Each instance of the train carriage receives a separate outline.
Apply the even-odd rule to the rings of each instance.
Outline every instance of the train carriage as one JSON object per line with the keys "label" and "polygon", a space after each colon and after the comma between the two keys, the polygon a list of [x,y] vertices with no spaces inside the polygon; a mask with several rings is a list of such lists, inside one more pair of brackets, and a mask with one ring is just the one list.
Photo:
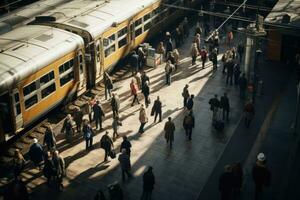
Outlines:
{"label": "train carriage", "polygon": [[0,36],[0,129],[1,141],[7,140],[8,135],[12,135],[35,121],[48,112],[58,104],[63,101],[75,95],[80,95],[86,90],[85,79],[84,46],[82,38],[75,34],[56,28],[46,26],[32,25],[21,27]]}

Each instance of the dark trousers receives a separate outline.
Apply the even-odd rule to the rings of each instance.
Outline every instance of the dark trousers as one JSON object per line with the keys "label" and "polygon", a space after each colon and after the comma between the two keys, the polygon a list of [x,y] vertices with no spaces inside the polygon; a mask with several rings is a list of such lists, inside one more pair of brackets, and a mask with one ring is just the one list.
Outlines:
{"label": "dark trousers", "polygon": [[100,124],[100,129],[102,129],[102,118],[95,118],[96,129],[98,129],[98,128]]}
{"label": "dark trousers", "polygon": [[231,200],[231,192],[229,191],[221,191],[221,200]]}
{"label": "dark trousers", "polygon": [[260,186],[256,185],[255,188],[255,200],[262,200],[263,198],[263,191],[262,186]]}
{"label": "dark trousers", "polygon": [[252,119],[251,119],[247,117],[245,117],[245,124],[246,128],[249,128],[251,123]]}
{"label": "dark trousers", "polygon": [[233,83],[233,75],[228,73],[226,79],[226,83],[227,85],[229,81],[230,85],[234,84]]}
{"label": "dark trousers", "polygon": [[138,99],[137,94],[135,94],[131,105],[133,106],[136,101],[137,101],[138,104],[140,104]]}
{"label": "dark trousers", "polygon": [[213,69],[215,69],[216,71],[217,67],[217,61],[213,61]]}
{"label": "dark trousers", "polygon": [[107,101],[109,95],[109,98],[111,98],[111,89],[108,89],[105,85],[105,98]]}
{"label": "dark trousers", "polygon": [[171,85],[171,75],[168,73],[166,73],[166,85]]}
{"label": "dark trousers", "polygon": [[186,107],[188,99],[189,98],[185,98],[185,96],[183,101],[184,107]]}
{"label": "dark trousers", "polygon": [[143,190],[143,191],[142,195],[141,200],[151,200],[152,194],[152,190]]}
{"label": "dark trousers", "polygon": [[202,67],[204,70],[205,66],[206,60],[203,60],[202,63]]}
{"label": "dark trousers", "polygon": [[104,162],[107,161],[108,156],[109,152],[109,150],[108,149],[104,149],[105,151]]}
{"label": "dark trousers", "polygon": [[139,128],[139,133],[144,133],[144,127],[146,123],[141,123],[140,127]]}
{"label": "dark trousers", "polygon": [[157,117],[159,114],[159,122],[163,121],[162,120],[162,112],[160,111],[156,112],[158,111],[155,112],[154,122],[156,122]]}
{"label": "dark trousers", "polygon": [[129,170],[122,169],[122,179],[124,182],[125,178],[125,174],[126,174],[128,178],[132,176],[130,172],[129,171]]}
{"label": "dark trousers", "polygon": [[186,135],[190,141],[192,138],[192,128],[186,128],[185,131],[186,131]]}
{"label": "dark trousers", "polygon": [[86,150],[89,148],[91,148],[93,143],[93,137],[92,137],[88,139],[86,139]]}
{"label": "dark trousers", "polygon": [[119,116],[119,114],[118,110],[113,110],[113,117]]}
{"label": "dark trousers", "polygon": [[196,56],[192,56],[192,65],[195,65],[196,63],[196,59],[197,57]]}
{"label": "dark trousers", "polygon": [[229,109],[223,109],[223,120],[225,120],[225,116],[227,121],[229,120]]}
{"label": "dark trousers", "polygon": [[165,140],[168,141],[166,142],[170,144],[169,145],[170,149],[172,149],[172,145],[173,141],[169,139]]}
{"label": "dark trousers", "polygon": [[80,132],[81,130],[81,122],[76,122],[76,126],[77,132]]}
{"label": "dark trousers", "polygon": [[234,84],[237,85],[238,85],[239,75],[240,74],[234,74]]}
{"label": "dark trousers", "polygon": [[149,100],[149,95],[145,95],[144,93],[145,104],[146,108],[148,107],[150,103]]}

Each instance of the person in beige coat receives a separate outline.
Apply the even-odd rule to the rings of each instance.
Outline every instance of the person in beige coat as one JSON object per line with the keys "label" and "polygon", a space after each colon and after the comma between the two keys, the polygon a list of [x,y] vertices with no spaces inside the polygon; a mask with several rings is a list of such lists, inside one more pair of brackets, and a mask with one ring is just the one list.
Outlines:
{"label": "person in beige coat", "polygon": [[139,133],[141,134],[144,133],[144,127],[145,125],[148,121],[148,119],[146,111],[143,104],[142,104],[140,109],[139,116],[139,120],[141,124],[139,129]]}

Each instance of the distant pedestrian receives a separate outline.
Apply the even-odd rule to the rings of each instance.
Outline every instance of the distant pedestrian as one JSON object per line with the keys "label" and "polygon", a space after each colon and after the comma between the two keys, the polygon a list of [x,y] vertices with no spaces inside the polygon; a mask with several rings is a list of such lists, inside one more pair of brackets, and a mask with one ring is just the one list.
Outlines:
{"label": "distant pedestrian", "polygon": [[54,176],[57,187],[59,190],[63,188],[64,188],[63,183],[63,177],[67,176],[66,175],[66,171],[64,158],[60,155],[58,151],[55,151],[53,155],[53,161],[55,169],[55,176]]}
{"label": "distant pedestrian", "polygon": [[179,48],[181,45],[183,41],[182,42],[182,38],[183,34],[180,30],[178,26],[175,30],[175,36],[174,34],[175,40],[176,48]]}
{"label": "distant pedestrian", "polygon": [[110,153],[114,146],[113,142],[108,134],[108,131],[106,131],[104,135],[101,137],[100,142],[100,147],[105,150],[104,162],[106,162]]}
{"label": "distant pedestrian", "polygon": [[243,44],[241,43],[240,42],[237,49],[239,56],[239,61],[241,64],[244,52],[244,48],[245,48]]}
{"label": "distant pedestrian", "polygon": [[115,93],[112,94],[111,103],[111,107],[113,112],[113,116],[119,116],[120,101],[118,97]]}
{"label": "distant pedestrian", "polygon": [[217,57],[218,53],[217,55],[217,50],[215,47],[212,52],[209,56],[211,61],[212,61],[214,71],[215,70],[217,69],[218,59],[217,61]]}
{"label": "distant pedestrian", "polygon": [[130,62],[132,74],[133,77],[139,70],[139,58],[137,54],[136,55],[136,51],[132,51],[130,59]]}
{"label": "distant pedestrian", "polygon": [[214,97],[209,100],[210,108],[210,109],[213,113],[212,121],[215,122],[218,118],[218,114],[220,106],[220,102],[218,98],[218,95],[216,94],[215,93]]}
{"label": "distant pedestrian", "polygon": [[165,66],[166,83],[166,85],[169,85],[170,87],[171,83],[171,79],[172,73],[174,69],[174,65],[170,63],[172,62],[169,60],[168,60]]}
{"label": "distant pedestrian", "polygon": [[130,178],[132,177],[132,176],[130,172],[131,168],[130,156],[129,158],[128,154],[127,156],[126,149],[122,149],[122,153],[119,155],[118,160],[119,160],[122,172],[122,180],[125,181],[125,173],[129,179]]}
{"label": "distant pedestrian", "polygon": [[148,87],[150,84],[150,79],[148,75],[147,76],[146,72],[143,72],[141,76],[141,89],[145,83],[148,82]]}
{"label": "distant pedestrian", "polygon": [[230,104],[228,96],[227,98],[227,93],[225,92],[223,96],[222,96],[220,101],[220,105],[223,111],[223,120],[225,120],[225,117],[228,122],[229,120]]}
{"label": "distant pedestrian", "polygon": [[233,76],[235,63],[234,63],[233,59],[228,59],[225,64],[227,66],[225,67],[227,70],[226,85],[227,84],[229,83],[231,86],[233,83]]}
{"label": "distant pedestrian", "polygon": [[155,177],[153,173],[153,168],[150,166],[146,172],[144,173],[143,178],[143,192],[141,200],[151,200],[152,196],[152,192],[154,188],[155,182]]}
{"label": "distant pedestrian", "polygon": [[75,122],[76,126],[77,133],[80,133],[81,131],[82,124],[83,120],[83,113],[80,109],[79,107],[75,107],[73,114],[73,118]]}
{"label": "distant pedestrian", "polygon": [[100,190],[102,189],[98,190],[94,198],[94,200],[106,200],[106,198],[102,190]]}
{"label": "distant pedestrian", "polygon": [[72,142],[72,138],[74,133],[73,128],[74,121],[73,121],[71,116],[69,113],[66,117],[66,119],[64,121],[63,126],[61,130],[61,133],[64,133],[65,132],[67,142],[70,142],[68,143]]}
{"label": "distant pedestrian", "polygon": [[232,31],[228,31],[227,36],[227,46],[230,47],[232,43],[233,39],[233,32]]}
{"label": "distant pedestrian", "polygon": [[244,73],[243,73],[241,77],[239,79],[240,97],[241,99],[245,99],[247,86],[248,85],[248,81],[247,80]]}
{"label": "distant pedestrian", "polygon": [[139,132],[140,134],[144,133],[144,127],[147,122],[148,122],[148,118],[146,112],[146,111],[143,104],[142,104],[140,108],[139,115],[139,119],[140,123]]}
{"label": "distant pedestrian", "polygon": [[188,88],[189,86],[190,85],[186,84],[183,90],[182,94],[183,100],[183,105],[185,109],[187,104],[188,99],[190,96]]}
{"label": "distant pedestrian", "polygon": [[195,125],[195,120],[192,109],[191,111],[188,112],[185,116],[183,120],[183,126],[185,130],[187,138],[189,139],[187,140],[192,140],[192,131]]}
{"label": "distant pedestrian", "polygon": [[243,182],[243,177],[244,175],[242,167],[240,162],[237,163],[232,166],[233,183],[233,193],[234,199],[239,199],[237,198],[241,195],[240,194],[242,188]]}
{"label": "distant pedestrian", "polygon": [[113,139],[115,139],[119,136],[118,132],[119,126],[122,126],[122,122],[120,120],[118,116],[116,116],[114,117],[113,118],[112,126],[113,130]]}
{"label": "distant pedestrian", "polygon": [[13,162],[14,179],[17,180],[17,179],[23,170],[25,166],[25,160],[22,154],[19,149],[15,149],[14,153]]}
{"label": "distant pedestrian", "polygon": [[51,185],[51,183],[54,179],[55,174],[56,170],[54,164],[51,153],[49,150],[47,153],[47,158],[45,159],[43,171],[43,175],[46,177],[47,181],[47,186],[50,187]]}
{"label": "distant pedestrian", "polygon": [[197,49],[197,44],[195,43],[192,44],[191,53],[190,52],[192,59],[192,65],[195,65],[196,63],[197,57],[199,54],[198,47]]}
{"label": "distant pedestrian", "polygon": [[207,60],[207,54],[208,54],[205,46],[203,47],[202,48],[200,52],[202,63],[202,69],[206,68],[205,67],[205,64]]}
{"label": "distant pedestrian", "polygon": [[156,52],[159,54],[160,54],[160,57],[162,63],[164,59],[164,56],[166,52],[163,42],[160,42],[157,48]]}
{"label": "distant pedestrian", "polygon": [[167,39],[166,46],[166,60],[168,60],[170,54],[173,50],[174,48],[173,43],[171,39],[171,37],[168,41]]}
{"label": "distant pedestrian", "polygon": [[193,94],[191,95],[190,96],[187,101],[186,107],[188,110],[192,110],[193,108],[194,103],[193,98],[194,100],[194,95]]}
{"label": "distant pedestrian", "polygon": [[159,122],[163,121],[162,120],[162,104],[158,95],[157,98],[154,102],[151,112],[152,117],[154,115],[155,115],[154,118],[154,124],[156,121],[158,115],[159,117]]}
{"label": "distant pedestrian", "polygon": [[234,84],[237,85],[239,84],[240,73],[241,73],[240,69],[240,65],[238,64],[237,63],[234,67],[234,73],[233,71],[234,75]]}
{"label": "distant pedestrian", "polygon": [[227,165],[223,168],[225,169],[224,173],[220,176],[219,181],[219,190],[221,194],[221,200],[230,200],[232,199],[233,183],[233,179],[232,170],[230,165]]}
{"label": "distant pedestrian", "polygon": [[150,99],[149,94],[150,96],[150,88],[148,82],[146,81],[144,85],[142,87],[142,92],[144,96],[145,102],[146,109],[148,107],[150,103]]}
{"label": "distant pedestrian", "polygon": [[175,63],[174,61],[175,71],[177,71],[180,61],[179,60],[179,55],[180,57],[178,50],[176,49],[174,49],[173,52],[174,59]]}
{"label": "distant pedestrian", "polygon": [[48,151],[50,151],[56,148],[56,143],[55,134],[54,134],[52,126],[49,123],[46,128],[45,134],[44,136],[44,140],[43,144],[45,145],[46,144]]}
{"label": "distant pedestrian", "polygon": [[133,78],[130,84],[131,93],[133,96],[133,100],[131,105],[132,107],[137,100],[138,105],[139,103],[140,105],[139,100],[137,96],[138,92],[138,87],[134,79]]}
{"label": "distant pedestrian", "polygon": [[271,180],[271,173],[268,168],[266,162],[266,158],[264,154],[263,153],[259,153],[257,157],[257,160],[253,168],[252,169],[252,177],[254,181],[255,185],[255,200],[259,200],[263,199],[263,188],[266,187],[270,186]]}
{"label": "distant pedestrian", "polygon": [[127,136],[123,136],[123,140],[121,144],[120,151],[121,153],[122,151],[122,149],[126,149],[126,152],[129,157],[131,156],[131,150],[132,144],[131,146],[130,140],[129,142]]}
{"label": "distant pedestrian", "polygon": [[31,161],[32,161],[37,168],[38,166],[40,170],[41,168],[41,164],[44,160],[44,152],[42,147],[41,144],[39,144],[37,139],[35,137],[33,140],[33,144],[30,146],[29,153],[28,152]]}
{"label": "distant pedestrian", "polygon": [[172,148],[172,144],[174,140],[175,125],[174,124],[171,120],[171,117],[168,117],[168,120],[165,124],[164,128],[165,134],[165,138],[168,145],[169,142],[170,148],[171,150]]}
{"label": "distant pedestrian", "polygon": [[87,150],[92,147],[93,143],[94,132],[92,128],[88,122],[88,120],[86,120],[84,121],[83,130],[83,136],[86,142],[86,150]]}
{"label": "distant pedestrian", "polygon": [[138,56],[139,66],[139,70],[143,70],[146,60],[146,56],[144,51],[143,48],[144,47],[139,47],[137,52]]}
{"label": "distant pedestrian", "polygon": [[136,81],[136,83],[138,87],[138,88],[140,91],[142,87],[141,76],[140,72],[137,72],[134,77]]}
{"label": "distant pedestrian", "polygon": [[189,35],[189,23],[187,17],[185,17],[182,23],[183,28],[183,32],[184,38],[187,38]]}
{"label": "distant pedestrian", "polygon": [[202,29],[199,22],[198,21],[195,28],[195,32],[194,35],[196,36],[198,33],[201,37],[202,33]]}
{"label": "distant pedestrian", "polygon": [[212,38],[213,40],[213,48],[216,49],[217,55],[219,54],[219,45],[220,41],[219,36],[219,32],[218,31],[214,31],[214,34]]}
{"label": "distant pedestrian", "polygon": [[249,128],[252,120],[253,120],[255,113],[255,109],[252,101],[250,99],[246,104],[244,108],[245,122],[246,129],[247,128]]}
{"label": "distant pedestrian", "polygon": [[197,48],[200,53],[201,49],[201,38],[200,34],[197,33],[194,38],[194,41],[192,42],[196,43]]}
{"label": "distant pedestrian", "polygon": [[[111,91],[113,88],[113,82],[111,78],[107,72],[104,72],[104,77],[105,93],[105,100],[106,100],[110,99],[112,95],[111,96]],[[109,99],[108,97],[109,95]]]}
{"label": "distant pedestrian", "polygon": [[104,119],[105,115],[102,107],[99,101],[97,100],[93,107],[94,117],[93,116],[96,125],[96,129],[97,131],[99,127],[101,131],[102,129],[103,131],[102,125],[103,117]]}

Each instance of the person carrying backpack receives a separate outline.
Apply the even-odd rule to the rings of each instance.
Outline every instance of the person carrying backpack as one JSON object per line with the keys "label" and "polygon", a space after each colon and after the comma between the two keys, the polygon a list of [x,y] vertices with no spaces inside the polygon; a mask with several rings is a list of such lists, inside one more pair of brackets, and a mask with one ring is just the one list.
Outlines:
{"label": "person carrying backpack", "polygon": [[192,110],[184,117],[183,122],[183,126],[186,132],[186,137],[187,135],[189,141],[190,140],[192,139],[192,129],[194,128],[195,122],[195,118],[194,118]]}

